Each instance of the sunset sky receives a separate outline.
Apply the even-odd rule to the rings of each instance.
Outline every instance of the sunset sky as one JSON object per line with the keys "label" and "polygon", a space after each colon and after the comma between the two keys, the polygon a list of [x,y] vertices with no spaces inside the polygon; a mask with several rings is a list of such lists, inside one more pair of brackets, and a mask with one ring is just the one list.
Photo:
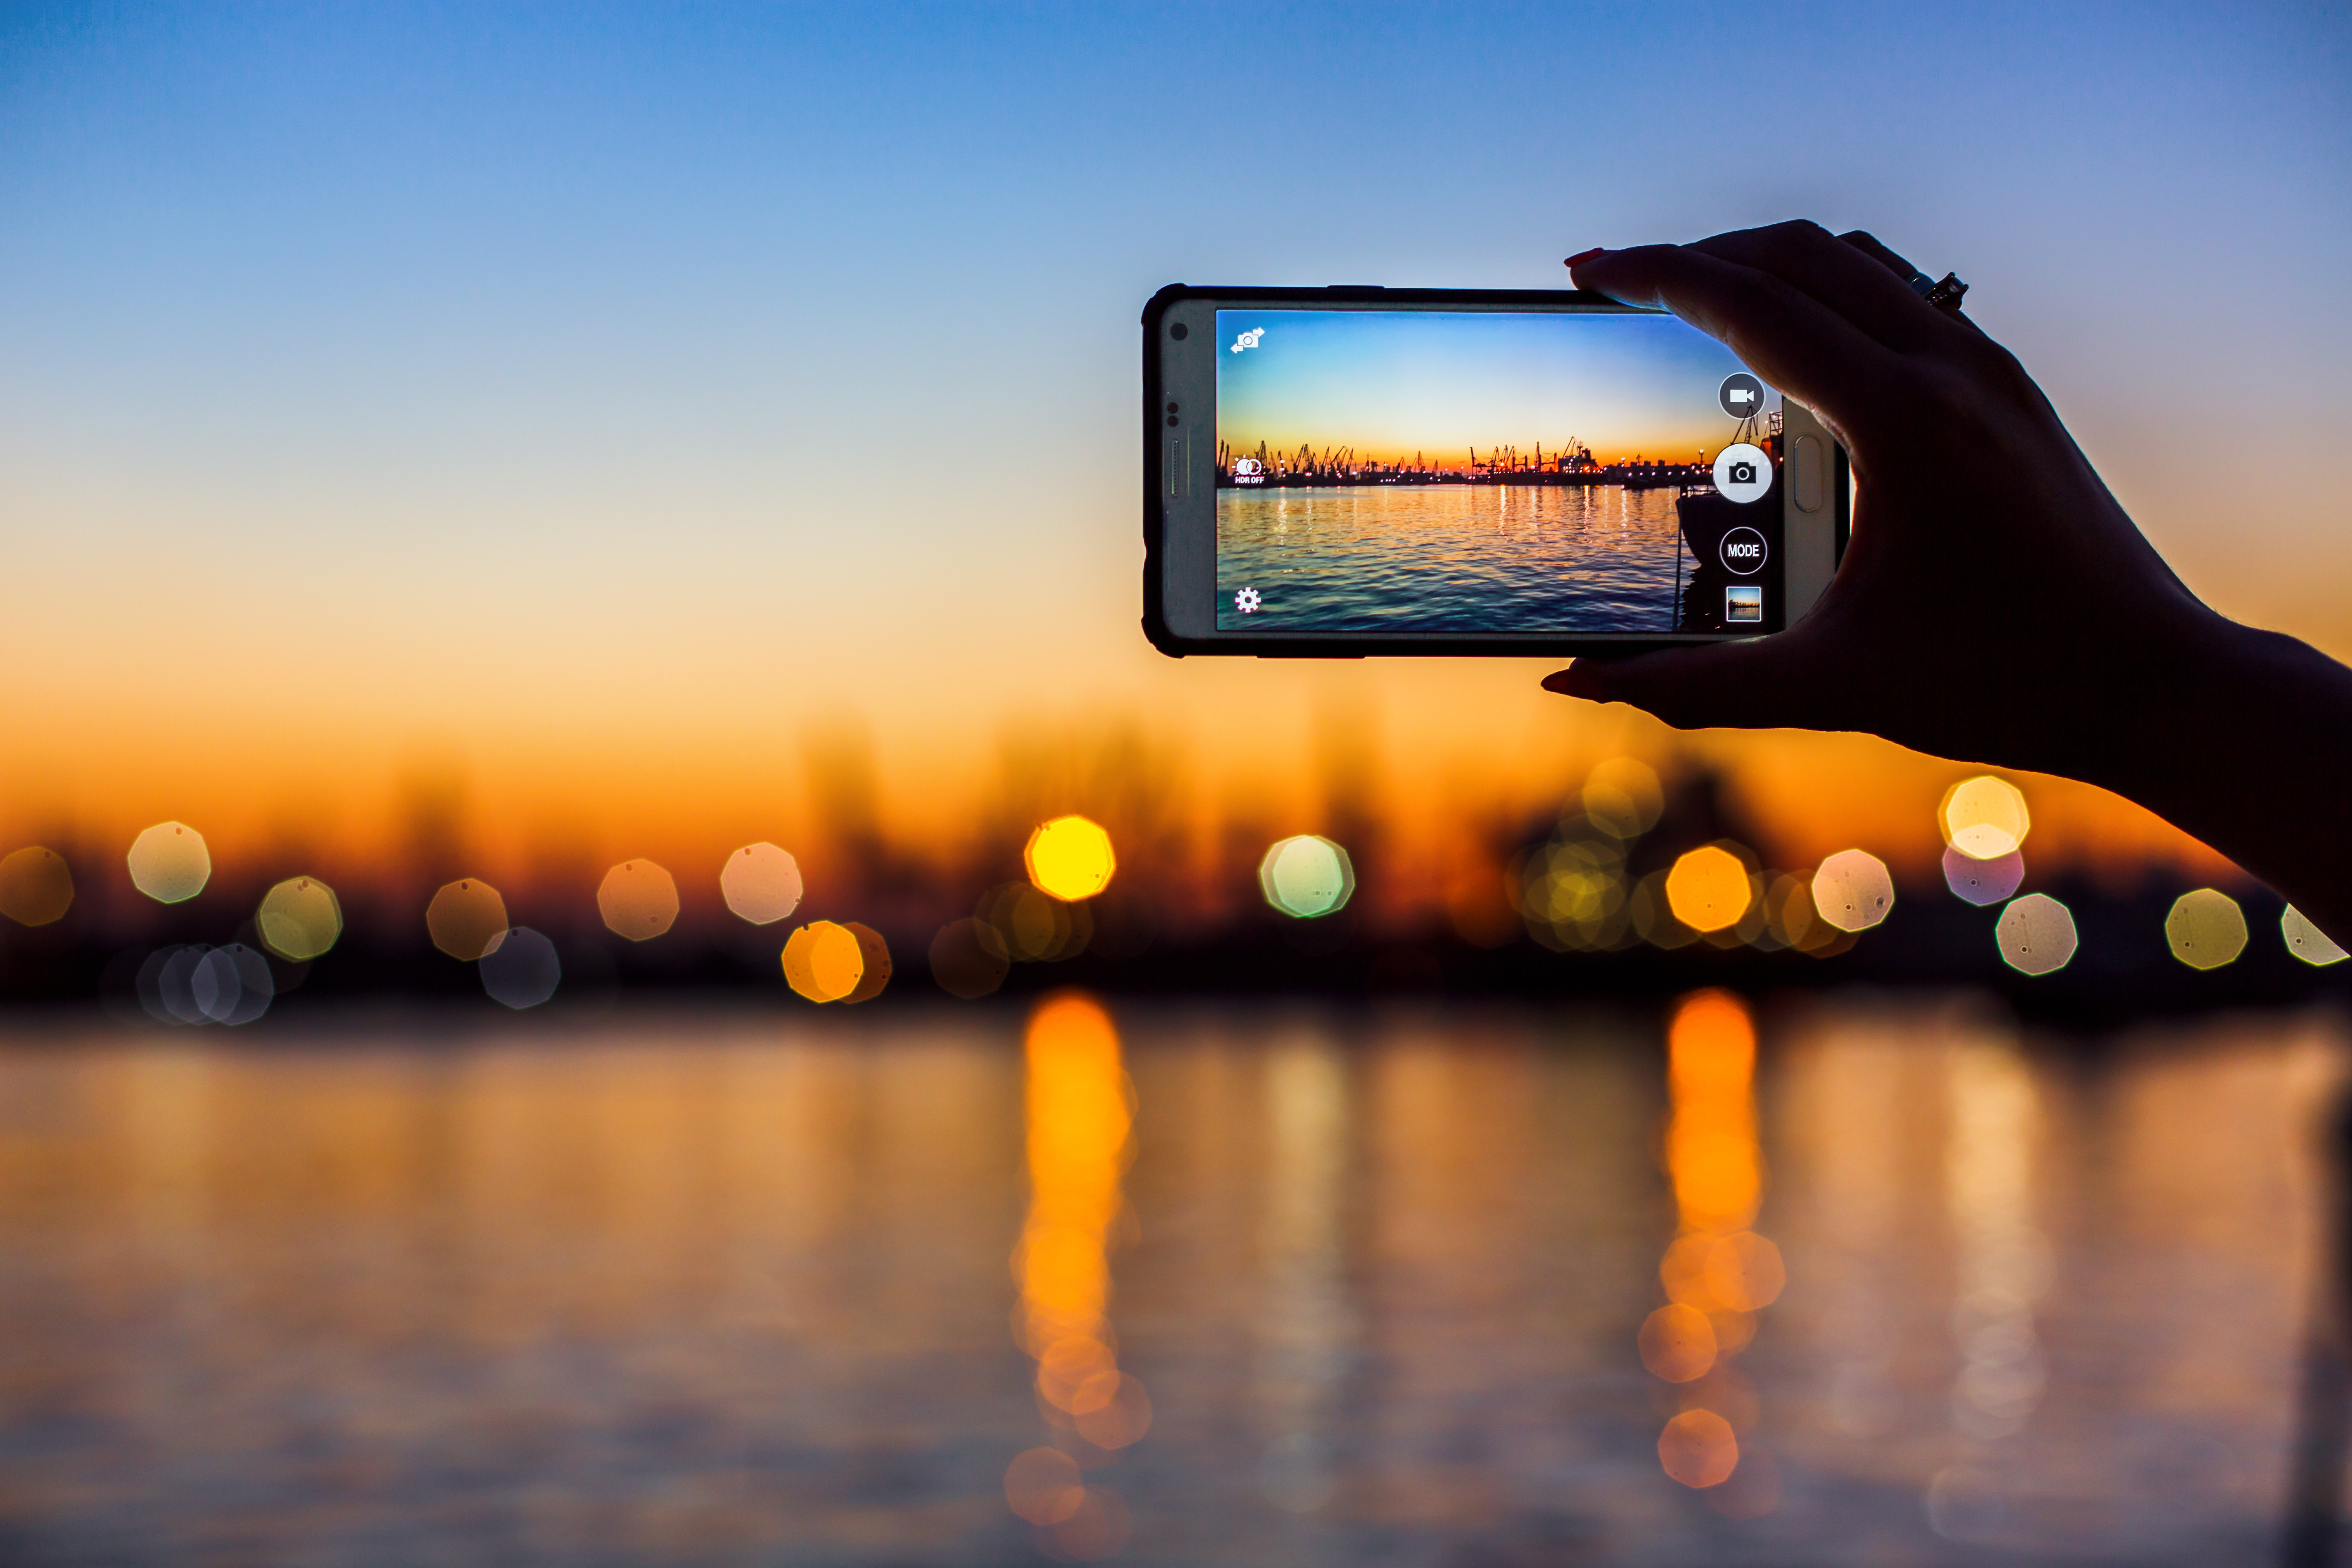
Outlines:
{"label": "sunset sky", "polygon": [[[1960,271],[1974,317],[2035,371],[2105,476],[2189,584],[2224,610],[2352,655],[2352,482],[2342,470],[2352,323],[2352,28],[2341,8],[1796,10],[1531,7],[931,8],[14,6],[0,25],[0,850],[43,837],[111,844],[163,817],[203,826],[222,852],[289,835],[364,863],[422,779],[456,788],[487,858],[558,840],[612,856],[717,857],[737,842],[815,833],[804,762],[811,734],[869,733],[893,830],[942,839],[993,796],[1009,736],[1073,754],[1122,724],[1179,758],[1203,812],[1240,800],[1308,824],[1334,726],[1366,732],[1385,802],[1430,834],[1481,801],[1538,799],[1593,757],[1670,743],[1648,721],[1541,694],[1534,661],[1171,662],[1139,635],[1139,311],[1165,282],[1562,287],[1565,254],[1801,216],[1874,229],[1931,272]],[[1863,843],[1923,864],[1950,766],[1857,738],[1697,736],[1798,853]],[[2046,849],[2179,850],[2148,819],[2088,791],[2032,784]]]}
{"label": "sunset sky", "polygon": [[[1531,458],[1538,442],[1556,456],[1570,438],[1582,441],[1604,464],[1640,456],[1689,461],[1703,447],[1710,457],[1731,438],[1736,425],[1717,402],[1723,378],[1746,367],[1723,344],[1674,318],[1644,315],[1225,310],[1218,311],[1217,438],[1238,452],[1349,446],[1360,460],[1466,464],[1470,448],[1510,445]],[[1252,330],[1261,333],[1253,346],[1233,349]]]}

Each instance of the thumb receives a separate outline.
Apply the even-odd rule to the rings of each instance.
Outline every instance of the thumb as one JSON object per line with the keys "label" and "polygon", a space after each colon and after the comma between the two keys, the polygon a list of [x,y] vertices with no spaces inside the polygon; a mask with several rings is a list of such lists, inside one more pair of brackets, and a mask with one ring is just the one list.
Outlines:
{"label": "thumb", "polygon": [[1546,690],[1601,702],[1622,702],[1649,713],[1675,729],[1813,727],[1819,689],[1809,677],[1805,643],[1793,632],[1758,640],[1669,649],[1626,658],[1581,658],[1542,681]]}

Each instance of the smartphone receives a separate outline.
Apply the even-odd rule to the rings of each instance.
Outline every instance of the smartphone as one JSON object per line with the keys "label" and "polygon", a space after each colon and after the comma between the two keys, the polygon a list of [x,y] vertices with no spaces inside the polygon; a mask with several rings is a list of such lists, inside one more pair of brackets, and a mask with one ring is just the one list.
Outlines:
{"label": "smartphone", "polygon": [[1811,411],[1781,396],[1720,342],[1666,312],[1631,308],[1586,291],[1174,287],[1158,292],[1143,310],[1145,632],[1163,653],[1313,657],[1612,652],[1772,634],[1802,616],[1826,587],[1842,552],[1850,517],[1845,456]]}

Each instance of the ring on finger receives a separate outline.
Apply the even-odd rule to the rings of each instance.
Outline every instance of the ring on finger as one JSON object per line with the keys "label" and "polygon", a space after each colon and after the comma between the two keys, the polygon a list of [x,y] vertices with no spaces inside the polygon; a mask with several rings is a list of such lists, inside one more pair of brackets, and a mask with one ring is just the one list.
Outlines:
{"label": "ring on finger", "polygon": [[1945,310],[1957,310],[1969,287],[1954,273],[1948,271],[1941,280],[1931,280],[1925,273],[1915,270],[1907,280],[1910,287],[1931,305]]}

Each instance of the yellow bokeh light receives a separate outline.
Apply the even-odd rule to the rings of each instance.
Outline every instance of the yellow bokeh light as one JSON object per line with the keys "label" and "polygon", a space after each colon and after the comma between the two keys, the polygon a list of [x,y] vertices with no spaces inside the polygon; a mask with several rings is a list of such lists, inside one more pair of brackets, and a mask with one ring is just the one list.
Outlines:
{"label": "yellow bokeh light", "polygon": [[206,886],[212,867],[207,847],[201,835],[182,823],[167,822],[146,828],[136,838],[126,858],[131,879],[141,892],[160,902],[177,903],[194,897]]}
{"label": "yellow bokeh light", "polygon": [[1580,790],[1581,802],[1587,818],[1596,826],[1620,839],[1631,839],[1653,828],[1663,811],[1664,796],[1656,773],[1648,765],[1629,756],[1604,760],[1589,773]]}
{"label": "yellow bokeh light", "polygon": [[2079,937],[2070,910],[2057,900],[2037,893],[2017,898],[2005,908],[1996,926],[1996,942],[2005,963],[2028,975],[2048,974],[2066,966],[2076,949]]}
{"label": "yellow bokeh light", "polygon": [[33,846],[17,849],[0,860],[0,914],[27,928],[47,925],[62,918],[73,902],[74,889],[69,868],[63,858],[44,847]]}
{"label": "yellow bokeh light", "polygon": [[2165,922],[2166,940],[2174,958],[2197,970],[2212,970],[2235,961],[2248,942],[2248,929],[2241,907],[2229,895],[2209,887],[2186,893],[2175,901]]}
{"label": "yellow bokeh light", "polygon": [[793,931],[782,954],[782,966],[791,988],[808,1000],[821,1004],[848,1000],[856,993],[866,976],[866,950],[856,930],[839,923],[819,920]]}
{"label": "yellow bokeh light", "polygon": [[2030,815],[2022,793],[2005,780],[1984,774],[1954,785],[1946,795],[1938,814],[1947,843],[1975,859],[1991,859],[2019,851],[2031,827]]}
{"label": "yellow bokeh light", "polygon": [[2347,952],[2290,904],[2284,912],[2281,921],[2282,937],[2290,952],[2302,961],[2315,966],[2326,966],[2343,961],[2347,955]]}
{"label": "yellow bokeh light", "polygon": [[722,895],[730,911],[749,923],[765,925],[789,916],[798,906],[803,895],[803,877],[793,855],[765,841],[740,848],[729,857],[720,875]]}
{"label": "yellow bokeh light", "polygon": [[1318,918],[1344,909],[1357,887],[1351,863],[1343,847],[1319,836],[1305,835],[1281,839],[1268,848],[1259,866],[1260,889],[1269,906],[1299,920]]}
{"label": "yellow bokeh light", "polygon": [[264,946],[282,958],[300,963],[313,960],[329,951],[342,932],[343,921],[338,900],[327,884],[305,876],[282,881],[268,889],[256,914],[256,927]]}
{"label": "yellow bokeh light", "polygon": [[447,955],[463,962],[474,962],[495,949],[509,927],[509,914],[498,890],[477,879],[464,879],[440,888],[427,907],[426,922],[433,944]]}
{"label": "yellow bokeh light", "polygon": [[1876,926],[1887,917],[1895,898],[1889,870],[1880,859],[1857,847],[1829,856],[1817,869],[1811,881],[1811,898],[1815,910],[1827,923],[1849,933]]}
{"label": "yellow bokeh light", "polygon": [[1701,933],[1723,931],[1737,924],[1748,909],[1755,892],[1748,866],[1740,858],[1717,844],[1688,851],[1678,858],[1667,875],[1664,892],[1674,915],[1683,925]]}
{"label": "yellow bokeh light", "polygon": [[1070,902],[1090,898],[1102,891],[1113,878],[1117,864],[1108,831],[1084,816],[1071,815],[1050,819],[1034,830],[1024,850],[1024,863],[1033,885],[1056,899]]}
{"label": "yellow bokeh light", "polygon": [[667,869],[649,860],[635,859],[612,867],[600,884],[596,899],[604,923],[614,932],[634,942],[643,942],[667,933],[678,915],[679,900],[675,880]]}
{"label": "yellow bokeh light", "polygon": [[1699,1489],[1716,1486],[1729,1479],[1738,1464],[1738,1444],[1732,1426],[1722,1416],[1703,1408],[1681,1412],[1668,1422],[1658,1442],[1659,1459],[1667,1476],[1687,1487]]}

